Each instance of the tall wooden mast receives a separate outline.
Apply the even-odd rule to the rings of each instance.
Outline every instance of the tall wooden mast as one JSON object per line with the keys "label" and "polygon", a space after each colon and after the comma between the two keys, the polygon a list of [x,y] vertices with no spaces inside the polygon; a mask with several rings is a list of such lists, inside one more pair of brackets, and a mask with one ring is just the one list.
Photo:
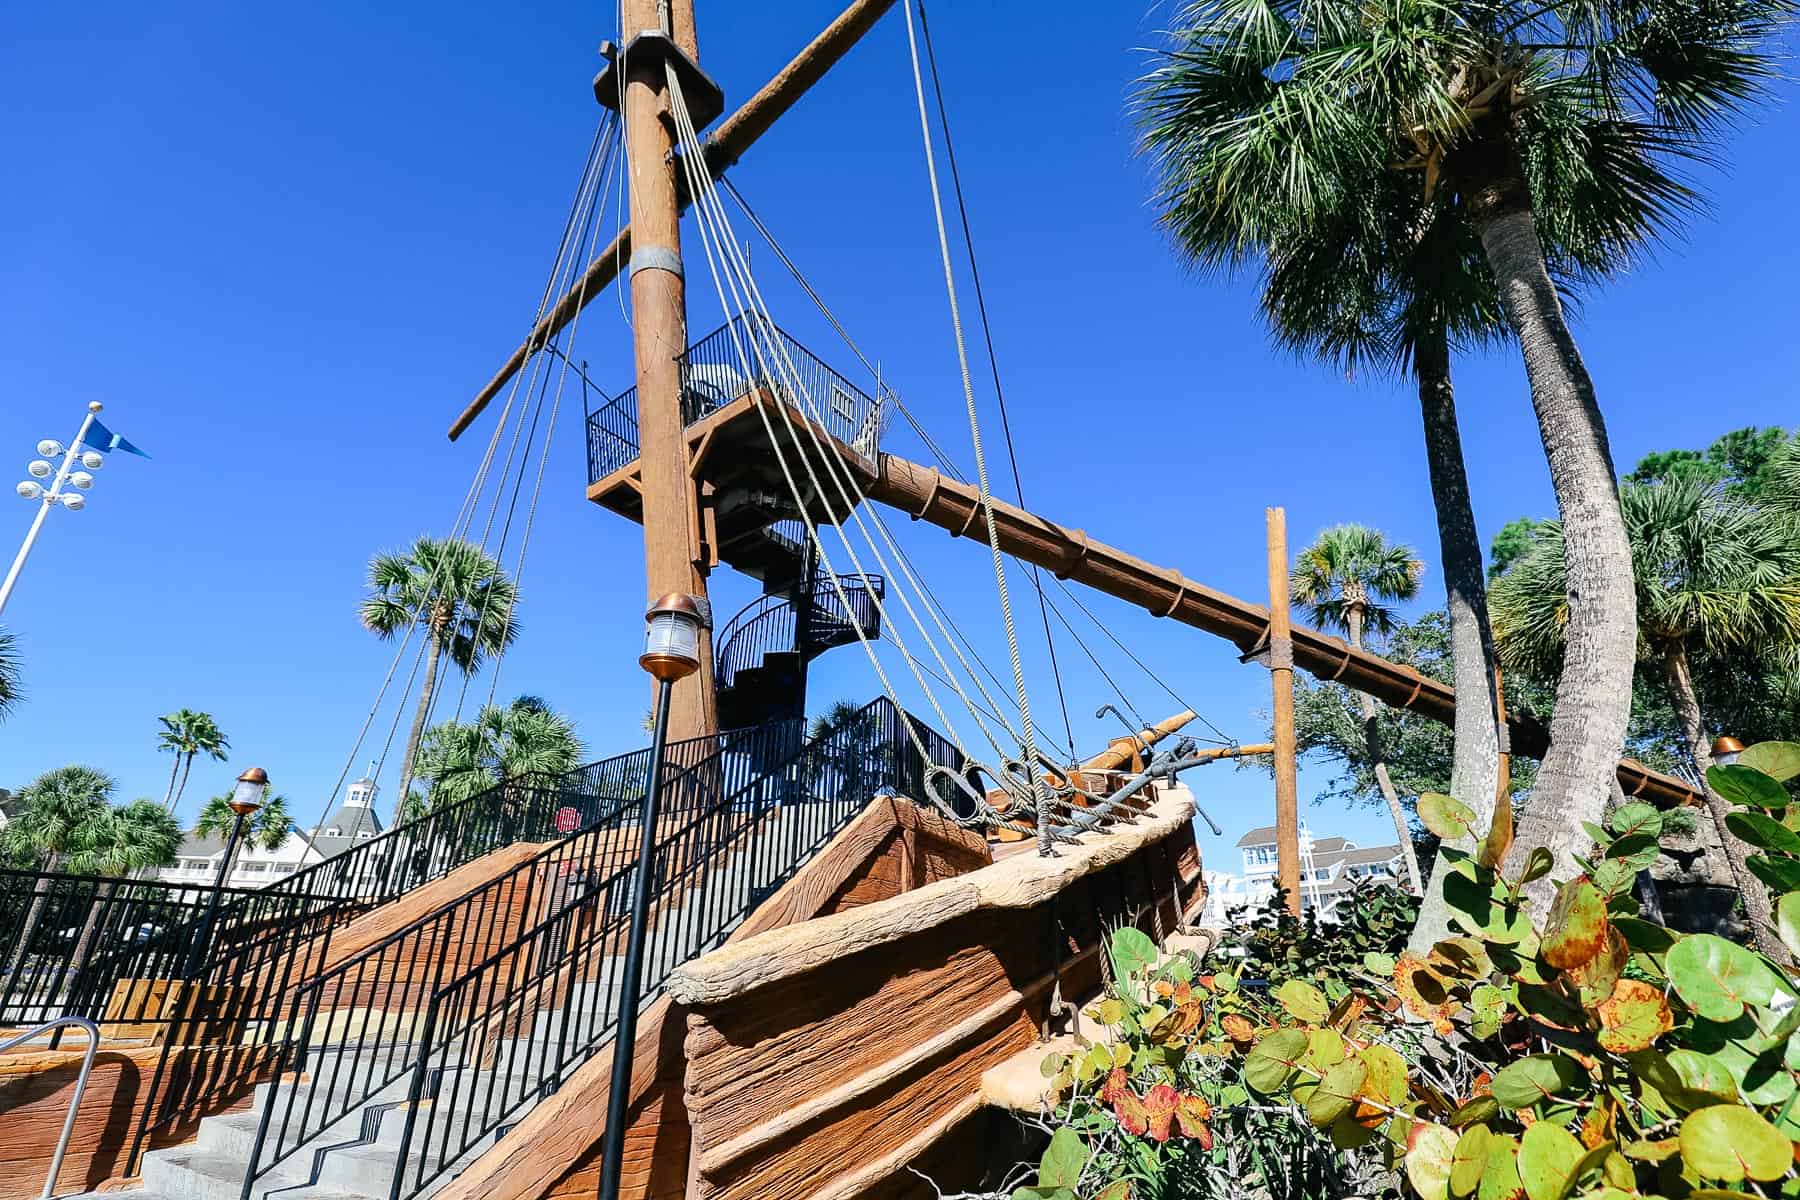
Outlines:
{"label": "tall wooden mast", "polygon": [[[691,60],[697,52],[692,0],[624,0],[625,94],[623,114],[627,152],[629,209],[633,237],[630,268],[648,597],[676,592],[693,596],[711,625],[711,608],[707,598],[707,566],[700,540],[696,486],[690,475],[682,412],[680,358],[688,345],[673,132],[667,116],[670,103],[664,54],[631,52],[632,42],[647,30],[667,35]],[[701,643],[701,668],[674,687],[668,724],[672,739],[690,738],[717,732],[711,629]]]}

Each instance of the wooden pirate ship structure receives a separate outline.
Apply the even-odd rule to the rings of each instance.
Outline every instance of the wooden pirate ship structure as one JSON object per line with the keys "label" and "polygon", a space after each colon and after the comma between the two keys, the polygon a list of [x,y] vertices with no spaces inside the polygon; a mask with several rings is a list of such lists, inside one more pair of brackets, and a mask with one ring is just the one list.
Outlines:
{"label": "wooden pirate ship structure", "polygon": [[[588,409],[586,499],[644,526],[647,595],[685,594],[709,615],[709,577],[725,568],[759,581],[762,596],[710,630],[700,669],[673,690],[658,820],[639,819],[656,757],[642,750],[560,774],[519,777],[388,831],[270,888],[243,894],[0,872],[0,898],[16,916],[0,1014],[25,1040],[0,1058],[0,1197],[99,1188],[149,1200],[545,1199],[594,1193],[616,1054],[631,1060],[621,1194],[635,1197],[891,1197],[970,1188],[1021,1154],[1013,1109],[1034,1107],[1036,1063],[1100,983],[1099,945],[1109,927],[1136,924],[1168,951],[1203,947],[1187,927],[1205,898],[1185,770],[1242,752],[1274,753],[1283,882],[1298,895],[1292,728],[1281,703],[1295,666],[1449,723],[1456,699],[1448,686],[1286,619],[1286,547],[1272,541],[1269,606],[1233,597],[993,495],[969,395],[976,479],[901,458],[882,446],[897,400],[879,383],[860,387],[778,326],[731,231],[720,180],[896,3],[857,0],[735,110],[701,65],[693,0],[625,0],[623,33],[593,87],[605,114],[571,217],[596,213],[609,170],[626,179],[630,223],[602,247],[567,236],[533,330],[450,428],[459,437],[500,397],[521,426],[533,381],[577,371],[567,344],[584,308],[615,284],[629,290],[636,369],[632,387]],[[1203,748],[1188,733],[1191,710],[1157,723],[1136,719],[1097,753],[1057,755],[1037,734],[1017,661],[1008,718],[881,522],[884,508],[987,547],[1008,636],[1013,635],[1003,557],[1230,641],[1276,680],[1276,743]],[[806,724],[807,669],[822,653],[866,650],[882,692],[822,729]],[[642,1005],[631,1045],[616,1039],[644,839],[653,844]],[[1622,762],[1623,790],[1668,805],[1695,799],[1682,781]],[[873,647],[880,642],[920,684],[932,711],[908,712]],[[689,294],[716,290],[728,320],[700,339],[688,333]],[[86,922],[99,936],[60,960],[32,931]],[[1515,721],[1512,751],[1542,753],[1544,730]],[[35,1035],[25,1028],[65,1012],[94,1024]]]}

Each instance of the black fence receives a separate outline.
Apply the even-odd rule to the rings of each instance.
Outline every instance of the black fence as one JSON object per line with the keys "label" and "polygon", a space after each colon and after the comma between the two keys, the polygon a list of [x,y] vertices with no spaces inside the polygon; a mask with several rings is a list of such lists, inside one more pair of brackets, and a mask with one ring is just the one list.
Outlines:
{"label": "black fence", "polygon": [[[402,1120],[391,1200],[414,1196],[471,1161],[534,1100],[550,1093],[607,1040],[617,1023],[639,838],[636,806],[541,854],[489,897],[470,896],[455,917],[443,913],[344,964],[298,995],[282,1059],[289,1071],[307,1070],[310,1086],[274,1088],[263,1108],[244,1196],[275,1165],[319,1136],[353,1128],[362,1106],[376,1100],[412,1101],[383,1119]],[[717,946],[747,914],[882,791],[922,795],[930,761],[960,770],[961,756],[943,739],[883,698],[815,741],[803,742],[798,721],[774,722],[725,737],[713,753],[671,764],[665,781],[644,985],[645,1002],[657,995],[675,965]],[[445,945],[453,919],[474,948],[432,955],[428,947]],[[920,756],[905,723],[924,741],[929,762]],[[522,909],[502,903],[499,894],[523,896]],[[769,770],[778,749],[791,751]]]}
{"label": "black fence", "polygon": [[[681,357],[683,424],[691,424],[744,396],[760,391],[775,395],[815,418],[831,436],[872,460],[893,406],[870,396],[774,324],[754,316],[738,316],[689,347]],[[595,482],[627,465],[639,456],[636,387],[624,391],[587,415],[589,482]]]}
{"label": "black fence", "polygon": [[0,944],[6,947],[0,973],[0,1026],[30,1025],[65,1015],[83,1016],[106,1025],[117,1036],[152,1036],[181,1017],[169,996],[177,983],[203,984],[291,954],[294,944],[329,926],[339,899],[305,893],[219,888],[217,916],[208,919],[215,892],[211,886],[67,874],[0,870]]}
{"label": "black fence", "polygon": [[737,613],[716,637],[715,676],[719,689],[731,687],[742,671],[762,666],[765,656],[772,652],[797,651],[807,660],[821,650],[856,641],[858,628],[870,641],[880,638],[880,599],[885,598],[885,579],[879,576],[844,575],[839,577],[844,593],[842,600],[829,578],[814,579],[809,592],[812,604],[806,645],[800,645],[797,605],[802,601],[777,594],[764,595]]}
{"label": "black fence", "polygon": [[[306,880],[316,891],[291,896],[280,886],[233,895],[222,911],[221,929],[268,929],[267,943],[250,956],[230,953],[234,942],[222,939],[203,976],[218,983],[208,995],[208,1017],[174,1020],[144,1104],[129,1166],[134,1169],[143,1151],[239,1096],[256,1081],[267,1078],[294,1031],[285,1021],[306,992],[353,976],[372,1003],[403,1000],[402,986],[449,941],[469,938],[465,924],[491,928],[500,938],[499,913],[529,909],[538,878],[531,869],[554,853],[541,853],[385,939],[385,956],[368,952],[334,965],[331,944],[333,930],[354,916],[501,848],[522,842],[564,844],[573,834],[611,822],[640,803],[648,777],[650,750],[644,749],[592,763],[566,773],[519,776],[380,835],[285,881]],[[716,753],[724,734],[671,743],[668,761],[689,764]],[[304,918],[280,929],[256,914],[293,913],[304,898],[311,905]],[[398,969],[404,959],[411,974],[396,974],[383,985],[378,972]],[[236,1047],[231,1053],[201,1053],[222,1040]],[[256,940],[245,936],[247,953]]]}

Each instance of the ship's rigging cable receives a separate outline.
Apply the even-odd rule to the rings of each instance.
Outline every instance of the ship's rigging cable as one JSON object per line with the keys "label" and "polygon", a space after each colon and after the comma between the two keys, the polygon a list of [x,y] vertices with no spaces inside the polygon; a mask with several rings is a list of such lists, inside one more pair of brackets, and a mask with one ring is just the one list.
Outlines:
{"label": "ship's rigging cable", "polygon": [[[679,80],[669,71],[669,83],[682,154],[709,268],[725,309],[741,316],[727,326],[747,379],[778,377],[789,402],[776,405],[816,497],[826,495],[796,423],[804,428],[837,491],[844,510],[885,570],[894,574],[863,519],[861,489],[847,465],[821,440],[817,423],[822,421],[778,334],[708,174],[694,165],[702,161],[698,140],[682,98]],[[912,605],[904,583],[894,589],[904,609],[982,733],[1003,759],[999,772],[973,761],[956,728],[891,618],[887,617],[894,645],[957,748],[1017,802],[1022,799],[1013,767],[1024,769],[995,738]],[[755,405],[801,519],[842,605],[849,606],[842,579],[833,565],[769,415],[769,405]],[[967,794],[977,812],[966,820],[1020,827],[992,809],[965,779],[946,772],[945,776]],[[838,525],[839,537],[878,612],[886,615],[886,603],[872,595],[867,573],[844,524]],[[862,628],[854,629],[887,695],[899,704],[898,694]],[[916,730],[903,722],[916,749],[923,755],[926,749]],[[930,798],[942,801],[934,786]],[[752,369],[752,355],[761,370]]]}
{"label": "ship's rigging cable", "polygon": [[1001,610],[1022,718],[1025,778],[1036,799],[1039,848],[1041,854],[1050,854],[1054,847],[1049,808],[1049,793],[1037,770],[1033,723],[1001,550],[993,517],[992,494],[981,437],[979,414],[972,384],[938,179],[914,26],[912,0],[903,0],[911,62],[933,209],[945,277],[946,290],[968,414],[972,448],[976,467],[979,500],[982,508]]}
{"label": "ship's rigging cable", "polygon": [[[919,25],[934,93],[947,164],[958,211],[972,286],[1018,504],[1023,509],[1028,509],[1023,493],[1021,474],[1006,401],[967,208],[930,32],[924,0],[918,0]],[[1072,745],[1073,735],[1040,569],[1036,564],[1026,564],[1037,596],[1054,684],[1065,729]]]}
{"label": "ship's rigging cable", "polygon": [[[719,180],[748,220],[854,356],[873,376],[878,370],[810,280],[728,175]],[[1179,694],[1155,669],[1144,661],[1080,599],[1077,591],[1052,573],[1049,580],[1080,612],[1166,694],[1185,710],[1192,711],[1214,736],[1200,739],[1222,746],[1234,746],[1240,744]],[[925,447],[937,468],[961,483],[968,479],[954,458],[935,439],[899,394],[890,390],[886,394]],[[1055,601],[1042,591],[1042,577],[1034,577],[1034,585],[1078,646],[1098,666],[1094,653]],[[1116,695],[1130,707],[1126,694],[1104,670],[1100,671]],[[977,662],[997,685],[1000,681],[979,657]]]}
{"label": "ship's rigging cable", "polygon": [[[606,161],[610,161],[614,115],[604,111],[586,153],[578,186],[558,248],[556,260],[546,280],[532,328],[552,304],[584,207],[584,197],[591,197]],[[325,819],[335,805],[406,656],[425,621],[426,607],[422,604],[413,611],[374,698],[363,719],[338,777],[325,795],[309,840],[316,839]],[[450,540],[465,540],[472,527],[507,425],[518,399],[525,376],[522,371],[515,380],[451,525]],[[428,629],[415,650],[402,696],[409,695],[432,636]],[[422,593],[428,596],[435,587],[444,564],[440,561],[426,580]],[[388,750],[385,745],[382,757],[371,770],[372,777],[379,777]],[[406,796],[396,796],[395,815],[403,815]],[[391,746],[393,729],[385,741]]]}

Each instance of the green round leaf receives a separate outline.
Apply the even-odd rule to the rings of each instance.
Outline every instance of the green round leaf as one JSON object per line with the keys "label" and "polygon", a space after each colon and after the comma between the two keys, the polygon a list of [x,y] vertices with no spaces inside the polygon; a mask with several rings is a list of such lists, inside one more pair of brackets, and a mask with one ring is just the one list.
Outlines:
{"label": "green round leaf", "polygon": [[1587,1078],[1577,1061],[1562,1054],[1545,1053],[1531,1055],[1511,1063],[1493,1076],[1490,1091],[1495,1100],[1510,1109],[1527,1108],[1547,1098],[1570,1091]]}
{"label": "green round leaf", "polygon": [[1776,906],[1777,930],[1782,941],[1792,954],[1800,955],[1800,892],[1791,892],[1781,896]]}
{"label": "green round leaf", "polygon": [[1416,1122],[1407,1137],[1404,1161],[1407,1176],[1421,1200],[1445,1200],[1458,1138],[1456,1132],[1444,1126],[1428,1122]]}
{"label": "green round leaf", "polygon": [[1143,931],[1131,926],[1123,926],[1113,932],[1109,941],[1109,952],[1116,977],[1122,980],[1134,974],[1149,970],[1157,960],[1157,951],[1154,942]]}
{"label": "green round leaf", "polygon": [[1759,742],[1747,748],[1740,754],[1737,765],[1751,768],[1764,774],[1779,782],[1789,780],[1800,774],[1800,744],[1781,741]]}
{"label": "green round leaf", "polygon": [[1521,1190],[1518,1166],[1519,1143],[1510,1136],[1495,1134],[1488,1140],[1489,1158],[1477,1191],[1477,1200],[1516,1200]]}
{"label": "green round leaf", "polygon": [[1065,1124],[1057,1129],[1040,1161],[1039,1188],[1076,1188],[1090,1153],[1078,1132]]}
{"label": "green round leaf", "polygon": [[1781,987],[1777,975],[1752,952],[1713,934],[1694,934],[1683,937],[1666,955],[1666,967],[1676,992],[1697,1014],[1711,1020],[1729,1022],[1742,1014],[1746,1005],[1765,1006]]}
{"label": "green round leaf", "polygon": [[1433,833],[1445,841],[1455,841],[1475,838],[1474,811],[1448,795],[1437,793],[1423,793],[1417,799],[1417,813],[1422,823]]}
{"label": "green round leaf", "polygon": [[1455,1146],[1448,1183],[1450,1195],[1464,1198],[1474,1193],[1487,1166],[1491,1133],[1485,1125],[1477,1124],[1464,1129]]}
{"label": "green round leaf", "polygon": [[1731,1182],[1745,1180],[1772,1181],[1784,1177],[1793,1163],[1793,1145],[1755,1111],[1738,1105],[1714,1105],[1694,1111],[1684,1120],[1680,1132],[1681,1154],[1688,1167],[1702,1177]]}
{"label": "green round leaf", "polygon": [[1800,854],[1800,836],[1775,819],[1761,812],[1747,811],[1734,811],[1726,815],[1725,823],[1728,829],[1741,840],[1759,849],[1788,854]]}
{"label": "green round leaf", "polygon": [[1800,890],[1800,861],[1792,858],[1773,858],[1763,855],[1755,855],[1746,860],[1747,868],[1772,890],[1778,893]]}
{"label": "green round leaf", "polygon": [[1654,835],[1635,833],[1621,836],[1607,848],[1606,859],[1619,861],[1634,872],[1649,868],[1660,854],[1660,844]]}
{"label": "green round leaf", "polygon": [[1368,1075],[1368,1065],[1359,1057],[1351,1057],[1329,1068],[1306,1103],[1308,1119],[1318,1128],[1326,1127],[1348,1112],[1363,1087]]}
{"label": "green round leaf", "polygon": [[1518,1160],[1519,1175],[1530,1200],[1561,1200],[1574,1180],[1576,1167],[1584,1159],[1585,1151],[1581,1143],[1564,1128],[1547,1121],[1539,1121],[1526,1130],[1521,1139]]}
{"label": "green round leaf", "polygon": [[1656,838],[1662,833],[1663,819],[1659,810],[1646,803],[1633,801],[1621,806],[1608,818],[1608,825],[1615,834],[1621,837],[1640,835]]}
{"label": "green round leaf", "polygon": [[1710,767],[1706,774],[1707,783],[1719,796],[1733,804],[1779,811],[1788,804],[1788,796],[1779,783],[1769,776],[1753,768],[1741,765]]}
{"label": "green round leaf", "polygon": [[1288,1012],[1298,1021],[1316,1024],[1324,1022],[1329,1016],[1330,1006],[1324,994],[1317,988],[1300,980],[1292,979],[1282,984],[1275,992],[1275,997]]}
{"label": "green round leaf", "polygon": [[1307,1051],[1308,1037],[1304,1030],[1284,1029],[1271,1032],[1255,1044],[1246,1057],[1244,1069],[1244,1081],[1255,1090],[1267,1094],[1276,1092],[1284,1086],[1293,1074],[1296,1066]]}
{"label": "green round leaf", "polygon": [[1664,1096],[1688,1109],[1703,1107],[1709,1100],[1731,1100],[1737,1095],[1736,1083],[1727,1067],[1713,1056],[1682,1047],[1669,1053],[1667,1060],[1680,1080],[1680,1095],[1673,1095],[1665,1088]]}

